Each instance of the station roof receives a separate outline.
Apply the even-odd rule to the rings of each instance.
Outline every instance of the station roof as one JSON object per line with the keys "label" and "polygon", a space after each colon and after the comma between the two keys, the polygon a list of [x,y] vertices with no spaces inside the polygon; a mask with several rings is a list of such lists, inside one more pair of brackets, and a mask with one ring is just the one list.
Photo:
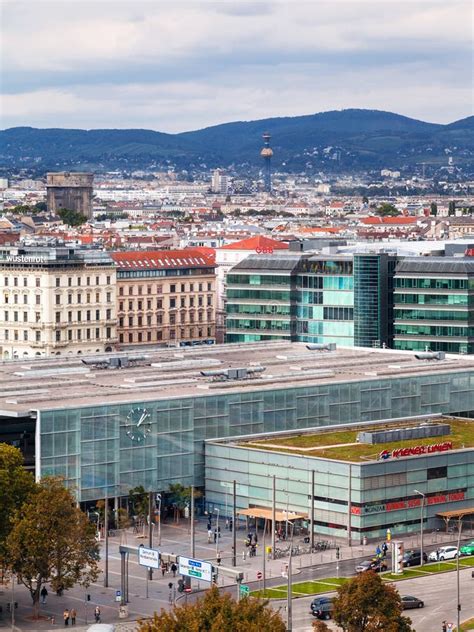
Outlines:
{"label": "station roof", "polygon": [[[304,343],[291,343],[282,341],[243,344],[207,345],[178,348],[140,348],[128,353],[128,357],[142,356],[135,366],[120,369],[100,368],[93,364],[103,359],[127,357],[127,353],[114,353],[88,356],[66,355],[48,359],[42,358],[0,362],[0,415],[14,416],[27,415],[32,411],[131,403],[250,392],[316,386],[328,384],[367,381],[466,371],[474,375],[474,356],[446,356],[445,360],[418,360],[413,352],[365,348],[338,348],[333,351],[308,349]],[[264,367],[264,372],[255,372],[250,379],[227,379],[223,381],[218,376],[202,375],[202,371],[221,372],[231,368],[253,368]]]}

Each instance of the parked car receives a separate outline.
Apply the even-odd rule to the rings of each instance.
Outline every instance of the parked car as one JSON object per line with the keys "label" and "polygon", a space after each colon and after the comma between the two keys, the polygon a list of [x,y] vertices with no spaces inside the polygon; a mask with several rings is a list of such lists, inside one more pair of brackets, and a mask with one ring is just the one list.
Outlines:
{"label": "parked car", "polygon": [[[406,552],[403,557],[403,566],[408,567],[422,564],[421,563],[421,549],[414,549]],[[426,562],[428,561],[428,555],[423,551],[423,561]]]}
{"label": "parked car", "polygon": [[458,554],[458,550],[457,547],[451,546],[446,546],[438,549],[438,550],[431,552],[428,558],[431,561],[442,561],[451,559],[455,559]]}
{"label": "parked car", "polygon": [[362,562],[356,566],[355,571],[359,573],[367,571],[372,570],[376,572],[382,572],[387,570],[387,565],[385,560],[377,559],[367,560]]}
{"label": "parked car", "polygon": [[474,555],[474,541],[462,546],[460,549],[460,554],[463,555]]}
{"label": "parked car", "polygon": [[411,596],[403,596],[401,597],[402,607],[404,609],[419,608],[423,608],[425,603],[421,600],[415,597]]}
{"label": "parked car", "polygon": [[333,613],[333,600],[331,597],[330,599],[319,604],[316,608],[312,609],[313,616],[319,619],[324,619],[328,620],[332,617]]}

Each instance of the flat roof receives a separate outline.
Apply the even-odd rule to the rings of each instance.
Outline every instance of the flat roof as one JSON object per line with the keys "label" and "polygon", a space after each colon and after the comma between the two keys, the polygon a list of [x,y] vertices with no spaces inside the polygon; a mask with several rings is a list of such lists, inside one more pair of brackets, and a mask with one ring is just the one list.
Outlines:
{"label": "flat roof", "polygon": [[[282,436],[275,436],[270,439],[256,439],[241,441],[233,441],[234,445],[256,449],[287,453],[294,455],[362,463],[370,461],[379,460],[379,455],[384,451],[389,451],[418,446],[427,446],[449,442],[453,445],[450,449],[456,450],[474,447],[474,420],[464,419],[447,416],[432,415],[429,419],[425,418],[409,418],[405,420],[391,420],[368,425],[354,424],[335,430],[325,427],[317,431],[286,433]],[[449,424],[451,432],[445,435],[393,441],[384,443],[371,444],[358,442],[357,438],[358,432],[374,432],[378,430],[391,430],[418,426],[422,424],[437,424],[441,422]]]}
{"label": "flat roof", "polygon": [[[335,351],[315,350],[307,349],[306,344],[276,341],[242,344],[207,345],[178,348],[139,348],[126,352],[87,356],[88,361],[117,357],[142,357],[138,365],[120,369],[105,369],[82,363],[86,356],[66,355],[48,359],[42,358],[0,362],[0,414],[10,415],[27,414],[31,411],[107,405],[204,396],[317,386],[328,384],[398,378],[464,371],[474,372],[474,355],[447,355],[445,360],[418,360],[413,352],[382,349],[338,347]],[[264,372],[254,372],[252,379],[219,381],[219,376],[201,376],[201,371],[211,372],[243,367],[248,368],[265,367]]]}

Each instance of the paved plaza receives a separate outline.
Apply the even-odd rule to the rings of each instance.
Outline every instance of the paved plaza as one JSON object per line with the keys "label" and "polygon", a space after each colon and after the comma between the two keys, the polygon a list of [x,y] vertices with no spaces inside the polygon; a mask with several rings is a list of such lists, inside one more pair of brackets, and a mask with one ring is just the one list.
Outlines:
{"label": "paved plaza", "polygon": [[[2,608],[0,627],[19,631],[28,630],[48,631],[63,627],[62,614],[65,608],[75,608],[77,612],[76,631],[85,630],[93,621],[93,612],[96,605],[100,606],[102,622],[115,622],[119,632],[130,632],[136,629],[136,620],[152,616],[155,611],[169,607],[175,596],[179,600],[194,599],[200,590],[205,589],[210,585],[204,582],[193,582],[193,593],[186,597],[176,592],[178,578],[169,572],[162,576],[161,570],[155,572],[152,580],[147,582],[145,569],[139,565],[136,557],[130,554],[129,569],[129,600],[127,621],[119,621],[119,605],[116,601],[116,593],[121,587],[119,546],[124,543],[130,546],[147,545],[148,536],[128,530],[109,539],[109,586],[104,588],[104,575],[101,574],[99,581],[88,588],[75,587],[59,597],[50,590],[46,605],[40,605],[41,620],[33,621],[31,598],[24,587],[14,584],[13,601],[17,603],[13,628],[9,608],[12,601],[12,591],[11,584],[0,589],[0,604]],[[340,561],[336,562],[336,552],[334,548],[309,555],[298,555],[292,559],[294,580],[336,575],[338,563],[340,575],[353,574],[356,559],[372,557],[376,544],[348,546],[340,542]],[[244,573],[244,583],[255,589],[262,585],[256,574],[263,569],[263,534],[258,532],[257,557],[248,557],[245,542],[247,532],[244,526],[237,530],[237,569]],[[161,547],[158,546],[158,531],[154,532],[154,546],[163,552],[189,556],[191,539],[188,521],[183,520],[178,524],[162,524]],[[195,537],[195,558],[216,563],[216,545],[208,541],[206,516],[196,522]],[[266,560],[266,579],[269,586],[283,583],[282,573],[289,558],[284,557],[277,560]],[[223,566],[232,567],[232,533],[226,529],[222,520],[221,540],[217,548],[221,553]],[[454,539],[452,534],[425,534],[425,547],[429,548]],[[218,584],[236,596],[236,583],[220,576]],[[419,546],[419,536],[405,539],[406,547]],[[102,554],[101,567],[104,568],[104,547],[102,542]],[[302,544],[302,536],[295,537],[295,544]],[[465,537],[472,537],[472,533],[466,532]],[[269,535],[265,545],[270,545]],[[284,547],[286,543],[282,542],[278,546]],[[174,584],[171,591],[168,583]],[[90,601],[85,600],[90,594]]]}

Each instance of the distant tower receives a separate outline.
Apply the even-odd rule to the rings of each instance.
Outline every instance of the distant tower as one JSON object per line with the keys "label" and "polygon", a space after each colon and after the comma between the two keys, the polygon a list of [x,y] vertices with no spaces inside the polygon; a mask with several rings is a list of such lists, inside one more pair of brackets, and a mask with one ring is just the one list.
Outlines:
{"label": "distant tower", "polygon": [[56,173],[47,173],[46,189],[47,193],[47,208],[50,213],[56,213],[59,209],[64,208],[82,213],[88,218],[92,218],[93,183],[94,177],[92,173],[76,172],[60,172]]}
{"label": "distant tower", "polygon": [[262,136],[264,142],[264,146],[261,151],[260,154],[264,160],[264,183],[266,192],[271,193],[272,189],[271,182],[271,159],[273,155],[273,151],[270,146],[270,141],[271,135],[266,131]]}

